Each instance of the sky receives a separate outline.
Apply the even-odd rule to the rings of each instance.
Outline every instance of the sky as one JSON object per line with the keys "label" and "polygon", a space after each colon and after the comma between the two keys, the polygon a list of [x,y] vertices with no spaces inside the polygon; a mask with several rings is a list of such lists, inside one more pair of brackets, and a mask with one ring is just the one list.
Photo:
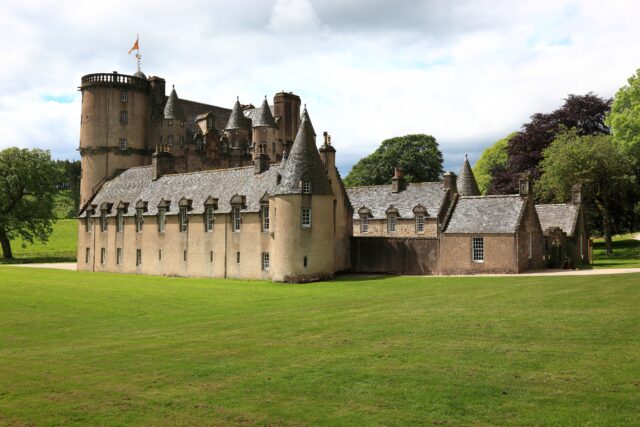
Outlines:
{"label": "sky", "polygon": [[0,0],[0,148],[12,146],[48,148],[55,159],[79,158],[80,94],[77,90],[82,75],[98,72],[135,73],[135,58],[127,53],[139,32],[144,73],[166,78],[168,88],[174,83],[179,97],[230,108],[238,95],[241,102],[257,104],[281,90],[296,92],[306,104],[320,141],[322,131],[328,131],[337,150],[337,164],[344,177],[356,161],[374,151],[383,139],[414,133],[426,133],[436,137],[445,160],[445,170],[459,170],[465,152],[473,164],[485,148],[523,125],[533,113],[556,110],[568,94],[594,93],[610,98],[640,66],[639,1],[499,0],[448,1],[350,0],[296,0],[110,1]]}

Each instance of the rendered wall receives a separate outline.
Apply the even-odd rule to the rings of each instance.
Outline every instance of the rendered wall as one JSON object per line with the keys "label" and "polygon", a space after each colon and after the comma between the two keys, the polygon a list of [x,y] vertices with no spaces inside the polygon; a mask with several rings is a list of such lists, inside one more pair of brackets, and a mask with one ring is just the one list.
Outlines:
{"label": "rendered wall", "polygon": [[389,237],[393,238],[404,237],[429,238],[438,236],[438,223],[436,218],[425,218],[425,225],[424,232],[419,233],[416,231],[415,218],[397,218],[396,228],[396,232],[388,232],[387,219],[369,219],[369,230],[365,233],[361,233],[361,219],[353,219],[353,235],[363,237]]}
{"label": "rendered wall", "polygon": [[[468,274],[491,273],[518,273],[517,240],[515,234],[498,234],[494,235],[482,234],[473,235],[469,234],[442,234],[440,239],[441,269],[442,274]],[[472,250],[471,245],[472,237],[484,237],[484,262],[473,262],[472,257]]]}

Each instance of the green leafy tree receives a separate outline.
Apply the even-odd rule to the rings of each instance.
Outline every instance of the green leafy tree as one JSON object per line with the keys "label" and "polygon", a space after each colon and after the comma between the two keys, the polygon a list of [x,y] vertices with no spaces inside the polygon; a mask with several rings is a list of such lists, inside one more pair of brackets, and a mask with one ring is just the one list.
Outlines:
{"label": "green leafy tree", "polygon": [[613,143],[609,135],[590,135],[580,136],[575,129],[559,134],[549,147],[543,151],[543,160],[539,163],[543,174],[536,184],[536,191],[545,200],[563,202],[570,198],[572,186],[577,183],[581,184],[583,197],[597,208],[601,216],[603,233],[605,238],[607,255],[612,253],[611,234],[611,223],[612,211],[620,196],[626,193],[628,188],[632,183],[631,169],[626,157]]}
{"label": "green leafy tree", "polygon": [[484,151],[474,166],[473,170],[477,183],[482,194],[486,194],[490,186],[492,176],[492,172],[498,168],[506,168],[508,160],[508,154],[507,149],[509,140],[518,133],[514,132],[506,137],[499,140]]}
{"label": "green leafy tree", "polygon": [[402,167],[405,178],[408,182],[421,182],[438,180],[443,171],[443,157],[435,138],[429,135],[421,134],[413,134],[401,137],[397,137],[385,140],[375,152],[357,162],[344,180],[346,186],[351,187],[369,185],[378,185],[390,183],[393,176],[395,167]]}
{"label": "green leafy tree", "polygon": [[52,230],[53,216],[53,199],[56,184],[59,180],[60,170],[51,159],[49,151],[37,149],[21,149],[13,147],[0,151],[0,240],[4,259],[12,258],[10,240],[19,236],[26,242],[33,243],[35,239],[46,242]]}
{"label": "green leafy tree", "polygon": [[635,74],[628,79],[628,84],[619,89],[615,96],[610,112],[607,117],[606,122],[610,128],[614,143],[620,147],[633,161],[636,171],[640,170],[640,69],[638,69]]}

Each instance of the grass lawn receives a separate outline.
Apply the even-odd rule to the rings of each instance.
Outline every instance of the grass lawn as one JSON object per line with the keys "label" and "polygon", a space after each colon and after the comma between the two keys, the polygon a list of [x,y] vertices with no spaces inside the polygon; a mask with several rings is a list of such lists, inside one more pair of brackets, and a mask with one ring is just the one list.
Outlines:
{"label": "grass lawn", "polygon": [[613,253],[610,257],[606,255],[604,239],[600,238],[594,239],[593,255],[594,259],[593,268],[627,268],[640,267],[640,240],[635,240],[635,236],[639,233],[630,233],[632,234],[619,235],[613,236]]}
{"label": "grass lawn", "polygon": [[582,277],[427,278],[407,277],[344,277],[333,281],[302,285],[70,272],[1,266],[0,275],[0,424],[81,425],[271,424],[324,425],[508,424],[513,425],[639,425],[640,419],[640,274]]}
{"label": "grass lawn", "polygon": [[[53,225],[53,231],[47,243],[42,243],[37,241],[33,244],[27,243],[23,249],[21,239],[12,240],[11,245],[15,259],[11,262],[19,263],[32,262],[56,262],[75,261],[77,256],[77,219],[60,219]],[[0,263],[7,263],[7,262],[0,257]]]}

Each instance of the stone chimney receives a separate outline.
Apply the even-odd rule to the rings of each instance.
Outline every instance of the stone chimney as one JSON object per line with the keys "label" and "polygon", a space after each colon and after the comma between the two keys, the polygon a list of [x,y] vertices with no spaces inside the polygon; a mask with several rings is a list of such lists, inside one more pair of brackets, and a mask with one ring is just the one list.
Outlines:
{"label": "stone chimney", "polygon": [[331,171],[329,170],[335,169],[335,156],[336,150],[331,144],[331,137],[327,131],[323,132],[324,142],[318,151],[319,151],[322,162],[326,171]]}
{"label": "stone chimney", "polygon": [[153,180],[157,180],[164,175],[174,173],[174,158],[172,154],[167,152],[161,152],[155,151],[152,156],[152,174]]}
{"label": "stone chimney", "polygon": [[532,186],[530,175],[528,172],[524,172],[526,173],[521,174],[519,178],[519,194],[521,197],[525,197],[531,195],[533,195]]}
{"label": "stone chimney", "polygon": [[266,153],[261,152],[255,156],[254,161],[254,174],[260,174],[264,172],[269,169],[269,157]]}
{"label": "stone chimney", "polygon": [[451,171],[449,171],[443,174],[443,181],[444,189],[446,190],[450,190],[451,195],[456,194],[458,193],[457,186],[457,177],[455,173]]}
{"label": "stone chimney", "polygon": [[572,188],[572,203],[578,205],[582,204],[581,188],[581,184],[575,184]]}
{"label": "stone chimney", "polygon": [[404,190],[406,186],[405,185],[404,175],[403,172],[402,168],[398,167],[396,167],[394,171],[394,176],[392,179],[392,193],[398,193]]}

